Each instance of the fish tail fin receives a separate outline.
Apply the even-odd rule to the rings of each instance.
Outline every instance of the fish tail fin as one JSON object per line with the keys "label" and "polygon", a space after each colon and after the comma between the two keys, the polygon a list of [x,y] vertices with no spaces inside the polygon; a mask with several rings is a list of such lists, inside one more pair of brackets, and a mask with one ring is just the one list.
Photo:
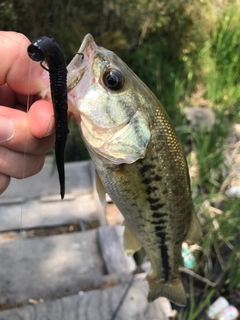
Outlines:
{"label": "fish tail fin", "polygon": [[170,282],[160,282],[160,280],[151,278],[152,277],[148,277],[147,279],[149,284],[149,288],[148,301],[150,302],[162,296],[167,298],[173,302],[174,303],[180,306],[185,306],[186,304],[186,296],[184,288],[181,280],[178,278]]}

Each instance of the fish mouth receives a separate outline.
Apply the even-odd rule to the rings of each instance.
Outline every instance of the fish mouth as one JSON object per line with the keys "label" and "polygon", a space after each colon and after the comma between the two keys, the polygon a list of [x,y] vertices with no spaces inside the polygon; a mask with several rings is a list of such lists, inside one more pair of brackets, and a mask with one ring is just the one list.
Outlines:
{"label": "fish mouth", "polygon": [[88,47],[92,49],[90,50],[94,50],[96,47],[96,42],[95,44],[94,39],[92,35],[91,34],[87,34],[84,38],[80,47],[78,53],[83,53],[85,49],[89,48]]}
{"label": "fish mouth", "polygon": [[75,56],[69,64],[67,68],[68,72],[68,77],[67,84],[68,92],[72,90],[79,82],[82,78],[86,70],[92,62],[97,46],[92,35],[91,34],[87,34],[84,38],[80,47],[78,51]]}

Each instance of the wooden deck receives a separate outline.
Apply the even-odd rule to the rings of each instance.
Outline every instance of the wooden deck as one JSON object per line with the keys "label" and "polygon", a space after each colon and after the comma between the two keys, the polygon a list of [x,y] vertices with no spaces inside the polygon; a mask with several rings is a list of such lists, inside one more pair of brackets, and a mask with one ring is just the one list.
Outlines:
{"label": "wooden deck", "polygon": [[[136,320],[163,320],[168,319],[169,305],[166,299],[158,299],[153,303],[147,303],[148,283],[136,276],[133,280],[132,274],[135,266],[133,259],[127,259],[123,251],[121,233],[123,228],[119,226],[107,226],[104,212],[98,200],[94,186],[93,167],[90,161],[66,164],[66,200],[60,201],[57,173],[52,174],[52,164],[49,160],[40,174],[22,181],[14,179],[6,192],[0,196],[0,320],[13,320],[18,319],[35,320],[39,319],[58,320]],[[113,314],[121,305],[116,315]]]}

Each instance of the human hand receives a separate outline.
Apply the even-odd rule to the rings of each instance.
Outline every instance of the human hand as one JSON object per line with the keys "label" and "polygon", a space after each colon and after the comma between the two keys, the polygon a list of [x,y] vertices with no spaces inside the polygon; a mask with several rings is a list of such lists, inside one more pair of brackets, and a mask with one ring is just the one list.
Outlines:
{"label": "human hand", "polygon": [[[0,31],[0,59],[1,63],[0,78],[0,195],[9,186],[11,176],[19,179],[28,177],[37,173],[42,169],[45,159],[45,154],[50,151],[54,144],[54,139],[55,123],[52,104],[50,102],[43,100],[36,101],[36,95],[48,86],[48,75],[39,64],[31,61],[27,53],[27,48],[30,43],[28,39],[21,34],[13,32],[6,32]],[[27,114],[28,100],[30,108]]]}

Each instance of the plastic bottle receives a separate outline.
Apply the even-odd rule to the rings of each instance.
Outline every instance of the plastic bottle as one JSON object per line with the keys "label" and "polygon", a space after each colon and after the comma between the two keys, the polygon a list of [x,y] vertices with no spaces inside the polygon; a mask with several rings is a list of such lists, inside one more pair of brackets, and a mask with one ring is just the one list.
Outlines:
{"label": "plastic bottle", "polygon": [[211,319],[216,319],[216,317],[218,314],[229,306],[229,305],[228,301],[223,297],[221,296],[211,305],[207,311],[207,316]]}
{"label": "plastic bottle", "polygon": [[239,316],[239,312],[238,311],[234,306],[230,305],[218,314],[216,319],[221,320],[231,320],[235,319]]}

